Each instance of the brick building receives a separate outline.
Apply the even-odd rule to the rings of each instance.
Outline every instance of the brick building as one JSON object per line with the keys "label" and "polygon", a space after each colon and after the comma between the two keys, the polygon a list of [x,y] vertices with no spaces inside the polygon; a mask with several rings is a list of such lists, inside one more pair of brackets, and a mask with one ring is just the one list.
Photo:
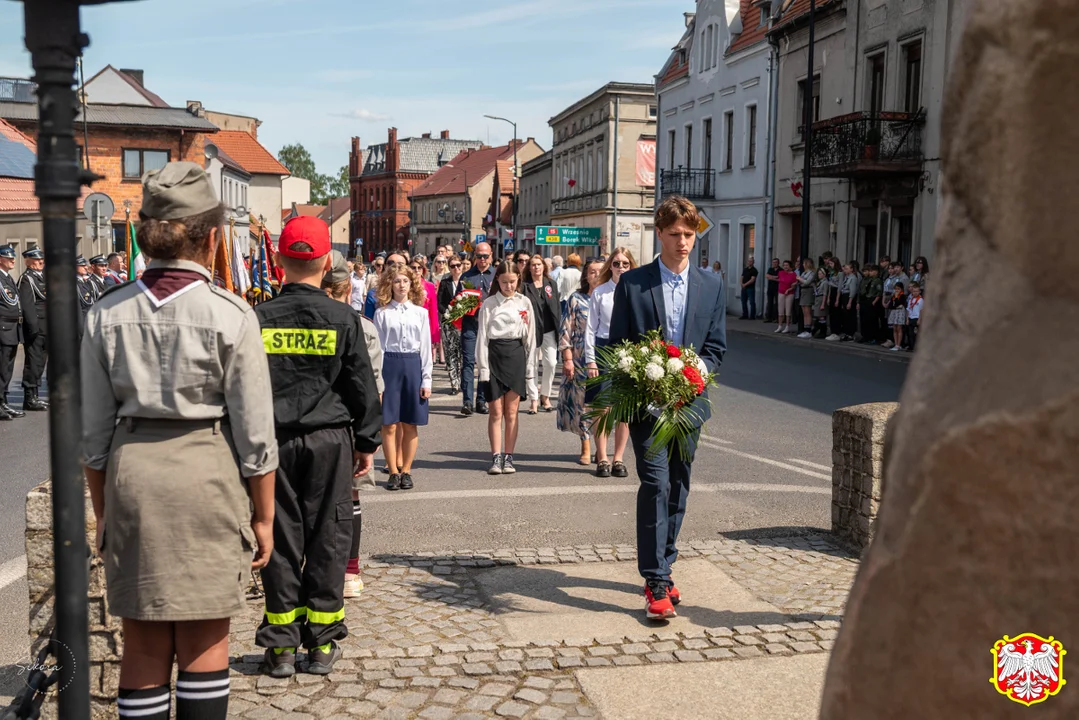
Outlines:
{"label": "brick building", "polygon": [[387,142],[370,146],[361,150],[360,138],[353,136],[349,162],[352,227],[349,236],[353,241],[362,237],[364,257],[369,259],[374,253],[410,247],[410,198],[415,188],[462,151],[481,147],[481,142],[449,139],[449,131],[443,131],[437,139],[426,133],[419,137],[398,140],[396,128],[389,128]]}
{"label": "brick building", "polygon": [[[206,136],[217,132],[218,128],[204,118],[198,117],[181,108],[149,106],[89,104],[86,113],[86,131],[89,137],[88,150],[84,149],[83,112],[78,112],[76,140],[81,158],[83,152],[87,151],[90,170],[105,177],[93,184],[93,191],[106,193],[114,202],[115,212],[112,218],[116,247],[122,247],[125,210],[130,210],[130,216],[137,221],[142,195],[141,179],[144,173],[172,161],[185,160],[205,165],[204,147]],[[0,99],[0,117],[31,138],[37,139],[38,108],[36,102],[21,102]]]}

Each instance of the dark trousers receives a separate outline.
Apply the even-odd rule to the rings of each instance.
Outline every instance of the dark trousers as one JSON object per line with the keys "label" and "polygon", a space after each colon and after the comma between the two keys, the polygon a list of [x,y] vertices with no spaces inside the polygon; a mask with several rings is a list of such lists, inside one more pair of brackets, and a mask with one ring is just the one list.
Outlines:
{"label": "dark trousers", "polygon": [[861,298],[859,302],[860,330],[863,342],[868,342],[878,340],[879,330],[878,320],[879,308],[873,306],[872,299]]}
{"label": "dark trousers", "polygon": [[756,300],[754,287],[745,287],[741,291],[742,317],[754,320],[756,319]]}
{"label": "dark trousers", "polygon": [[267,566],[261,571],[266,597],[265,615],[256,633],[256,644],[261,647],[274,648],[318,647],[349,635],[344,620],[344,579],[351,548],[353,532],[352,478],[353,460],[351,431],[346,428],[328,428],[304,433],[278,429],[279,461],[275,486],[274,550]]}
{"label": "dark trousers", "polygon": [[40,333],[27,339],[24,343],[25,357],[22,384],[24,391],[38,391],[45,368],[47,359],[46,334]]}
{"label": "dark trousers", "polygon": [[[857,302],[852,302],[852,298],[848,295],[841,294],[839,298],[840,324],[838,332],[842,335],[847,336],[852,336],[857,332],[858,324],[858,313]],[[848,304],[850,304],[850,308],[848,310]]]}
{"label": "dark trousers", "polygon": [[912,319],[908,319],[908,324],[905,329],[905,336],[907,345],[912,352],[914,351],[918,334],[919,318],[914,318]]}
{"label": "dark trousers", "polygon": [[649,439],[654,427],[654,419],[629,425],[640,484],[637,496],[636,518],[638,561],[639,572],[646,581],[669,581],[672,566],[678,555],[676,543],[686,510],[690,485],[691,465],[699,437],[699,429],[690,437],[688,461],[681,459],[676,451],[670,458],[666,450],[648,459]]}
{"label": "dark trousers", "polygon": [[477,403],[486,402],[483,384],[476,388],[475,371],[477,331],[473,329],[464,329],[461,333],[462,359],[462,367],[461,372],[463,395],[463,404],[473,406],[474,397]]}
{"label": "dark trousers", "polygon": [[775,292],[769,291],[766,300],[766,310],[765,319],[769,322],[778,322],[778,287]]}
{"label": "dark trousers", "polygon": [[13,373],[15,360],[18,349],[18,345],[0,345],[0,399],[6,402],[6,398]]}
{"label": "dark trousers", "polygon": [[[840,300],[840,295],[838,289],[830,287],[828,293],[828,322],[830,333],[835,334],[842,334],[845,308],[845,301]],[[837,301],[841,301],[838,306]]]}
{"label": "dark trousers", "polygon": [[879,330],[878,335],[879,341],[883,343],[893,339],[892,334],[892,330],[887,321],[890,309],[883,306],[883,303],[878,303],[876,308],[877,314],[877,322]]}

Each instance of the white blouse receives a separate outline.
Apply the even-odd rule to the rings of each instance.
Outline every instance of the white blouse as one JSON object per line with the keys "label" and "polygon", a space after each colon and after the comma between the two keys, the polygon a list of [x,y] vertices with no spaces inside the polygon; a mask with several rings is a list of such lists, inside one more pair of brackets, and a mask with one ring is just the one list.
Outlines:
{"label": "white blouse", "polygon": [[[527,357],[531,357],[535,347],[534,310],[531,301],[520,293],[507,297],[493,288],[493,292],[483,303],[478,314],[478,330],[476,348],[476,365],[480,382],[490,381],[490,373],[488,343],[493,340],[519,339],[523,341]],[[526,379],[532,379],[534,371],[533,363],[526,363]]]}
{"label": "white blouse", "polygon": [[422,371],[422,387],[429,390],[432,388],[433,365],[429,313],[425,308],[416,306],[407,300],[403,303],[392,300],[388,305],[378,308],[375,313],[374,321],[383,353],[383,364],[385,364],[385,353],[419,353]]}
{"label": "white blouse", "polygon": [[617,284],[611,280],[595,288],[591,293],[589,303],[588,324],[585,336],[585,363],[595,363],[595,350],[597,337],[604,340],[609,339],[611,318],[613,312],[614,294]]}

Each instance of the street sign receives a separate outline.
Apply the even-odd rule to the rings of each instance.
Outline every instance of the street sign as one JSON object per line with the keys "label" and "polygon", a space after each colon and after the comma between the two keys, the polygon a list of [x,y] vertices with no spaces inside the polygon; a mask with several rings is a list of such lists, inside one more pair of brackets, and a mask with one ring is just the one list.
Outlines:
{"label": "street sign", "polygon": [[558,227],[554,226],[536,226],[536,245],[599,246],[601,233],[601,228]]}
{"label": "street sign", "polygon": [[115,212],[115,206],[112,200],[106,193],[96,192],[87,196],[84,202],[84,215],[86,219],[93,222],[100,221],[111,222],[112,217]]}
{"label": "street sign", "polygon": [[355,246],[358,247],[362,247],[364,243],[363,242],[363,238],[357,238],[355,241]]}
{"label": "street sign", "polygon": [[704,236],[714,227],[714,223],[707,216],[703,210],[699,210],[699,214],[700,218],[697,230],[698,237]]}
{"label": "street sign", "polygon": [[472,253],[474,249],[472,243],[467,241],[464,245],[464,251],[468,253]]}
{"label": "street sign", "polygon": [[512,238],[505,239],[503,244],[504,246],[504,252],[509,253],[514,252],[514,242]]}
{"label": "street sign", "polygon": [[488,239],[486,234],[476,234],[475,237],[475,243],[480,243],[484,242]]}

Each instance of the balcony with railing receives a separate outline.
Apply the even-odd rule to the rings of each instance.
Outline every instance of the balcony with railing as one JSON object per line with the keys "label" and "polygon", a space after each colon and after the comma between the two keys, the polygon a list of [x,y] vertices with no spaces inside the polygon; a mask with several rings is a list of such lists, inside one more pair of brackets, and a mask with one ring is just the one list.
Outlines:
{"label": "balcony with railing", "polygon": [[20,78],[0,77],[0,101],[27,103],[36,103],[36,83],[29,80]]}
{"label": "balcony with railing", "polygon": [[923,113],[889,112],[857,112],[813,123],[812,152],[811,161],[813,174],[820,177],[861,178],[886,175],[914,174],[921,171],[923,157],[922,144],[924,117]]}
{"label": "balcony with railing", "polygon": [[680,167],[676,169],[660,171],[660,188],[661,196],[665,198],[672,195],[679,195],[691,199],[715,199],[716,171],[712,169],[688,169]]}

